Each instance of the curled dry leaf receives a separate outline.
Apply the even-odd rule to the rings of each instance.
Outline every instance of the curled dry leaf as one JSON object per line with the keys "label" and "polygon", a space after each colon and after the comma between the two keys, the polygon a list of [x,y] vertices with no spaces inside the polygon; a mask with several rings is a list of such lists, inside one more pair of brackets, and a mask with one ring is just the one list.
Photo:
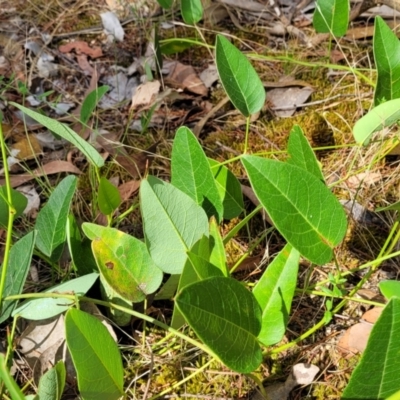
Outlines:
{"label": "curled dry leaf", "polygon": [[94,46],[93,48],[88,45],[85,41],[75,41],[59,46],[59,51],[63,53],[68,53],[72,51],[73,49],[78,54],[85,54],[91,57],[92,58],[97,58],[103,56],[103,55],[102,51],[100,47]]}
{"label": "curled dry leaf", "polygon": [[197,75],[193,67],[188,65],[185,65],[177,61],[172,67],[168,76],[165,81],[167,84],[178,88],[185,89],[191,92],[205,97],[208,93],[208,89]]}
{"label": "curled dry leaf", "polygon": [[[63,173],[67,172],[77,174],[82,174],[82,172],[75,166],[71,163],[66,161],[56,160],[37,168],[30,173],[26,174],[15,175],[10,177],[11,182],[11,186],[14,188],[19,186],[31,180],[41,176],[49,175],[59,173]],[[5,179],[0,179],[0,186],[5,185]]]}
{"label": "curled dry leaf", "polygon": [[159,92],[161,85],[159,81],[158,80],[147,82],[138,86],[132,97],[132,101],[130,109],[135,110],[140,106],[142,106],[142,110],[148,108],[153,105],[155,97]]}

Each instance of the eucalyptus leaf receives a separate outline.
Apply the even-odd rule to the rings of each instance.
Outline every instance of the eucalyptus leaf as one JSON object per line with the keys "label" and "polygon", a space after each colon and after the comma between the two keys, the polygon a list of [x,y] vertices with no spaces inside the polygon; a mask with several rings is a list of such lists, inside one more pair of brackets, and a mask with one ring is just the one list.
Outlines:
{"label": "eucalyptus leaf", "polygon": [[123,232],[116,229],[88,223],[84,223],[82,227],[86,235],[92,239],[92,249],[98,267],[102,275],[109,285],[123,298],[131,302],[139,302],[144,300],[148,294],[155,292],[159,287],[161,283],[163,274],[153,261],[148,252],[145,243]]}
{"label": "eucalyptus leaf", "polygon": [[394,394],[400,390],[400,359],[398,355],[400,352],[400,341],[398,333],[400,330],[400,299],[397,297],[393,297],[386,306],[373,327],[369,337],[368,342],[360,361],[357,365],[352,374],[349,382],[342,395],[342,400],[369,399],[385,399]]}
{"label": "eucalyptus leaf", "polygon": [[236,177],[228,168],[214,160],[209,158],[208,161],[211,167],[211,171],[214,177],[218,191],[222,201],[223,209],[223,218],[229,220],[238,217],[242,212],[244,208],[243,196],[240,183]]}
{"label": "eucalyptus leaf", "polygon": [[21,110],[25,114],[44,126],[51,131],[70,142],[72,144],[82,152],[88,160],[93,165],[99,168],[104,165],[104,160],[94,147],[92,146],[83,139],[67,125],[56,120],[43,115],[39,113],[13,102],[8,103],[12,105]]}
{"label": "eucalyptus leaf", "polygon": [[180,127],[176,133],[173,145],[171,160],[171,164],[172,176],[171,183],[194,200],[203,207],[209,217],[214,216],[220,221],[223,214],[223,205],[206,156],[198,141],[192,132],[187,127]]}
{"label": "eucalyptus leaf", "polygon": [[181,11],[183,19],[186,24],[194,25],[195,24],[201,20],[203,16],[203,8],[201,0],[181,0]]}
{"label": "eucalyptus leaf", "polygon": [[335,36],[342,36],[346,34],[349,22],[349,0],[317,0],[313,20],[314,29],[319,33],[330,33]]}
{"label": "eucalyptus leaf", "polygon": [[38,232],[36,240],[36,246],[42,253],[56,261],[60,258],[66,238],[66,229],[71,201],[76,189],[77,181],[76,177],[72,175],[63,179],[54,190],[45,206],[40,211],[36,221],[35,228]]}
{"label": "eucalyptus leaf", "polygon": [[116,344],[105,326],[95,317],[77,309],[70,309],[65,316],[66,340],[77,374],[78,384],[80,394],[83,400],[118,400],[123,394],[124,372],[120,353]]}
{"label": "eucalyptus leaf", "polygon": [[254,296],[240,283],[234,279],[223,277],[213,277],[190,285],[183,288],[176,298],[176,305],[194,331],[217,357],[229,368],[240,373],[249,373],[258,368],[262,360],[262,354],[257,339],[261,326],[261,310]]}
{"label": "eucalyptus leaf", "polygon": [[101,177],[100,180],[98,192],[98,205],[100,210],[102,214],[107,215],[111,215],[120,205],[122,200],[119,192],[117,188],[104,177]]}
{"label": "eucalyptus leaf", "polygon": [[367,114],[357,121],[353,128],[353,135],[357,143],[367,145],[373,133],[383,129],[394,124],[400,120],[400,99],[394,99],[381,104],[370,110]]}
{"label": "eucalyptus leaf", "polygon": [[249,61],[241,52],[222,35],[217,35],[216,42],[216,63],[220,79],[225,91],[233,104],[246,118],[261,110],[265,102],[265,91],[262,83],[258,75]]}
{"label": "eucalyptus leaf", "polygon": [[293,165],[295,165],[313,174],[322,181],[324,181],[324,177],[317,159],[314,152],[311,147],[302,130],[300,126],[296,125],[292,129],[290,133],[288,143],[287,150],[290,157],[287,162]]}
{"label": "eucalyptus leaf", "polygon": [[253,289],[253,293],[259,304],[262,310],[262,327],[258,338],[266,347],[277,343],[283,338],[289,318],[292,300],[296,286],[299,261],[300,257],[299,252],[290,245],[288,243],[279,253],[265,271],[262,276]]}
{"label": "eucalyptus leaf", "polygon": [[44,293],[54,293],[55,297],[46,297],[30,300],[25,302],[12,312],[12,316],[18,315],[26,319],[33,320],[41,320],[54,317],[66,311],[74,304],[75,300],[65,298],[57,297],[57,294],[74,294],[77,296],[83,296],[91,288],[98,277],[98,273],[92,273],[78,278],[72,279],[64,283],[55,286],[43,292]]}
{"label": "eucalyptus leaf", "polygon": [[[9,209],[7,201],[7,189],[5,185],[0,188],[0,226],[7,229],[8,225],[9,215]],[[15,209],[14,220],[20,216],[21,216],[27,205],[28,201],[24,195],[18,191],[10,187],[11,193],[12,204]]]}
{"label": "eucalyptus leaf", "polygon": [[146,244],[150,254],[157,266],[167,273],[174,274],[181,274],[187,258],[187,252],[203,235],[208,236],[208,219],[204,210],[190,197],[172,185],[152,176],[148,176],[147,179],[143,180],[140,187],[140,199]]}
{"label": "eucalyptus leaf", "polygon": [[333,248],[341,242],[346,232],[347,226],[346,216],[342,206],[336,198],[324,184],[315,176],[299,167],[278,161],[266,159],[255,156],[242,156],[242,162],[248,174],[253,190],[279,231],[291,245],[299,250],[302,255],[318,265],[324,264],[330,261],[333,255]]}
{"label": "eucalyptus leaf", "polygon": [[[3,298],[9,296],[21,294],[30,268],[33,250],[35,241],[36,231],[33,231],[20,239],[12,246],[10,251],[4,291],[2,295]],[[2,308],[0,314],[0,324],[9,318],[16,306],[17,301],[13,300],[4,300],[2,303]],[[0,268],[0,273],[1,275],[2,268]]]}
{"label": "eucalyptus leaf", "polygon": [[399,78],[400,74],[400,42],[396,35],[381,17],[377,15],[374,25],[373,48],[374,59],[377,71],[377,82],[374,94],[374,103],[376,106],[384,102],[400,98],[400,82]]}

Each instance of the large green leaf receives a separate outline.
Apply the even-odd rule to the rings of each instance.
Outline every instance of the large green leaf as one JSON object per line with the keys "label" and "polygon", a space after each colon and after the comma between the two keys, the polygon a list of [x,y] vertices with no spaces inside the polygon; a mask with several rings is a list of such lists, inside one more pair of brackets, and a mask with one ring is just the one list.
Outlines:
{"label": "large green leaf", "polygon": [[[75,300],[54,296],[56,297],[46,297],[30,300],[25,302],[12,312],[12,316],[18,315],[17,314],[26,319],[33,320],[41,320],[53,317],[66,311],[74,304]],[[98,277],[98,273],[91,273],[78,278],[72,279],[64,283],[55,286],[43,292],[44,293],[67,294],[75,294],[78,296],[82,296],[91,288]]]}
{"label": "large green leaf", "polygon": [[40,400],[60,400],[62,396],[64,390],[66,375],[66,371],[65,366],[63,361],[59,361],[54,367],[49,370],[40,378],[38,390],[38,395]]}
{"label": "large green leaf", "polygon": [[374,59],[377,70],[377,82],[374,95],[374,104],[377,105],[385,101],[396,99],[400,97],[400,44],[398,39],[383,19],[379,15],[375,19],[375,26],[373,40]]}
{"label": "large green leaf", "polygon": [[92,248],[99,270],[109,285],[125,299],[134,302],[139,302],[144,300],[147,294],[151,294],[157,290],[161,283],[163,274],[161,270],[156,266],[149,254],[145,244],[141,241],[127,234],[116,229],[88,223],[84,223],[82,227],[84,232],[92,241]]}
{"label": "large green leaf", "polygon": [[353,372],[348,385],[344,391],[342,396],[342,400],[369,399],[385,399],[400,390],[400,338],[399,334],[400,330],[400,299],[394,296],[386,306],[381,315],[373,327],[365,350],[359,363]]}
{"label": "large green leaf", "polygon": [[247,172],[254,191],[263,206],[279,231],[292,246],[299,250],[302,255],[317,264],[321,265],[330,261],[333,255],[333,248],[340,243],[346,232],[347,223],[344,211],[340,203],[325,185],[314,175],[298,167],[285,163],[253,156],[243,156],[242,160]]}
{"label": "large green leaf", "polygon": [[316,156],[304,134],[300,126],[296,125],[292,128],[290,133],[288,143],[287,150],[290,157],[287,161],[289,163],[297,166],[306,170],[314,175],[321,180],[324,181],[324,178]]}
{"label": "large green leaf", "polygon": [[181,11],[183,19],[186,24],[194,25],[195,24],[202,19],[203,15],[203,8],[201,0],[181,0]]}
{"label": "large green leaf", "polygon": [[156,265],[165,272],[173,274],[181,274],[187,258],[187,252],[203,235],[208,236],[208,219],[204,210],[190,197],[172,185],[152,176],[148,176],[141,184],[140,191],[140,199],[146,243],[150,254]]}
{"label": "large green leaf", "polygon": [[300,256],[299,252],[290,245],[287,244],[268,267],[254,288],[253,293],[259,304],[262,310],[262,327],[258,339],[266,346],[272,345],[277,343],[282,339],[285,332],[289,317],[292,300],[296,286],[299,260]]}
{"label": "large green leaf", "polygon": [[[18,218],[22,214],[26,207],[28,202],[27,198],[23,194],[18,191],[11,188],[11,192],[12,204],[16,211],[15,216],[14,214],[14,219]],[[3,228],[7,228],[8,221],[9,215],[9,210],[7,202],[7,189],[5,185],[0,188],[0,224]]]}
{"label": "large green leaf", "polygon": [[117,400],[123,395],[123,382],[124,372],[120,353],[116,344],[104,325],[96,318],[82,311],[75,309],[70,309],[67,313],[65,319],[66,337],[67,345],[71,355],[77,374],[79,391],[83,400]]}
{"label": "large green leaf", "polygon": [[68,141],[81,151],[91,163],[95,166],[101,168],[104,164],[104,160],[94,147],[88,143],[83,139],[67,125],[60,122],[56,120],[43,115],[30,109],[13,102],[10,102],[10,104],[21,110],[25,114],[32,118],[39,123],[44,126],[51,131]]}
{"label": "large green leaf", "polygon": [[[4,293],[2,295],[3,298],[8,296],[21,294],[23,289],[28,272],[30,268],[35,239],[36,232],[34,230],[16,242],[12,247],[10,251],[10,255],[6,278]],[[16,306],[17,302],[12,300],[6,300],[2,302],[2,308],[0,314],[0,323],[4,322],[11,314]],[[0,275],[1,273],[1,267],[0,269]]]}
{"label": "large green leaf", "polygon": [[248,59],[232,44],[222,35],[217,35],[216,44],[216,63],[220,79],[226,93],[233,104],[243,115],[247,117],[259,111],[263,106],[265,102],[265,91],[262,82]]}
{"label": "large green leaf", "polygon": [[319,33],[330,33],[335,36],[342,36],[346,34],[349,21],[349,0],[317,0],[313,20],[314,29]]}
{"label": "large green leaf", "polygon": [[35,229],[37,230],[36,247],[47,256],[57,261],[60,258],[66,238],[66,229],[71,201],[75,191],[77,180],[75,176],[71,175],[63,179],[58,185],[51,195],[46,205],[40,211],[36,220]]}
{"label": "large green leaf", "polygon": [[393,297],[399,297],[400,299],[400,281],[392,280],[386,280],[379,282],[378,286],[381,292],[385,297],[385,298],[389,300]]}
{"label": "large green leaf", "polygon": [[261,310],[254,296],[240,283],[234,279],[223,277],[213,277],[187,286],[179,293],[176,299],[177,306],[195,332],[218,358],[227,366],[236,372],[249,373],[258,368],[262,360],[262,354],[257,339],[261,325]]}
{"label": "large green leaf", "polygon": [[238,217],[242,212],[244,208],[243,197],[240,183],[233,173],[223,165],[221,165],[216,161],[212,159],[208,159],[219,193],[222,201],[223,209],[223,219],[230,219]]}
{"label": "large green leaf", "polygon": [[173,145],[171,160],[171,166],[172,174],[171,183],[194,200],[203,207],[209,217],[214,216],[220,221],[223,214],[223,205],[206,156],[198,141],[192,132],[187,127],[181,127],[177,130]]}
{"label": "large green leaf", "polygon": [[98,205],[100,210],[102,214],[106,215],[110,215],[118,208],[121,203],[121,197],[119,192],[117,188],[110,182],[105,177],[101,177],[98,192]]}
{"label": "large green leaf", "polygon": [[370,110],[367,114],[357,121],[353,128],[353,135],[357,143],[367,145],[373,133],[393,124],[400,120],[400,99],[394,99],[381,104]]}

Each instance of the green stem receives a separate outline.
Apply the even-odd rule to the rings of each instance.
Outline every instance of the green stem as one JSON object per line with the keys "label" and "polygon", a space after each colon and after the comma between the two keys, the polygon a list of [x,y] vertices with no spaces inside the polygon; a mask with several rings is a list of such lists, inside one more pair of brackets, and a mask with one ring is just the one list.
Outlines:
{"label": "green stem", "polygon": [[244,150],[243,154],[245,154],[247,153],[248,143],[248,139],[250,123],[250,117],[251,117],[250,115],[246,117],[246,126],[245,139]]}

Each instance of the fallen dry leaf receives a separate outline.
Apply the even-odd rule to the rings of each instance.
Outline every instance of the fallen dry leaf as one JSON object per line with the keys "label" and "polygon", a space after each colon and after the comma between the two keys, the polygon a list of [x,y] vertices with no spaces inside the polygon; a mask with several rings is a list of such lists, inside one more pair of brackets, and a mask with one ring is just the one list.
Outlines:
{"label": "fallen dry leaf", "polygon": [[343,353],[348,355],[352,355],[363,352],[367,344],[369,336],[373,326],[374,325],[370,323],[360,322],[348,328],[345,332],[340,338],[337,345],[339,350]]}
{"label": "fallen dry leaf", "polygon": [[72,51],[73,50],[75,50],[76,54],[85,54],[91,57],[92,58],[98,58],[104,56],[100,47],[94,46],[93,48],[88,45],[85,41],[72,41],[72,42],[59,46],[59,51],[63,53],[68,53]]}
{"label": "fallen dry leaf", "polygon": [[267,100],[273,105],[271,108],[277,116],[282,117],[289,117],[293,115],[297,107],[299,107],[307,101],[307,100],[314,91],[312,88],[308,87],[292,87],[288,88],[280,88],[269,90],[267,93]]}
{"label": "fallen dry leaf", "polygon": [[379,181],[382,180],[382,176],[380,172],[363,172],[356,175],[350,177],[346,182],[349,187],[353,189],[359,188],[361,184],[362,185],[366,186],[370,186]]}
{"label": "fallen dry leaf", "polygon": [[121,198],[122,202],[124,202],[130,199],[133,194],[134,193],[139,189],[141,180],[131,180],[120,185],[118,188]]}
{"label": "fallen dry leaf", "polygon": [[186,65],[179,62],[174,62],[176,63],[172,66],[169,74],[165,81],[167,84],[178,88],[185,89],[199,95],[204,96],[208,95],[208,90],[199,77],[192,66]]}
{"label": "fallen dry leaf", "polygon": [[36,190],[36,188],[32,185],[27,185],[23,186],[20,186],[17,190],[25,196],[28,200],[27,206],[23,212],[26,216],[27,215],[31,214],[39,210],[40,204],[40,199],[39,195]]}
{"label": "fallen dry leaf", "polygon": [[42,149],[36,136],[32,134],[24,137],[15,143],[11,147],[12,149],[17,151],[16,156],[19,160],[25,160],[35,159],[38,155],[42,154]]}
{"label": "fallen dry leaf", "polygon": [[[83,174],[80,170],[70,162],[66,161],[56,160],[58,161],[53,161],[35,169],[31,173],[27,174],[14,175],[10,177],[11,182],[11,186],[14,188],[24,184],[29,181],[38,177],[48,175],[67,172],[77,174]],[[5,184],[5,179],[0,179],[0,186]]]}
{"label": "fallen dry leaf", "polygon": [[130,110],[136,110],[141,105],[143,110],[149,107],[147,106],[153,105],[155,97],[159,92],[161,85],[159,81],[158,80],[147,82],[138,86],[132,97],[132,100]]}

